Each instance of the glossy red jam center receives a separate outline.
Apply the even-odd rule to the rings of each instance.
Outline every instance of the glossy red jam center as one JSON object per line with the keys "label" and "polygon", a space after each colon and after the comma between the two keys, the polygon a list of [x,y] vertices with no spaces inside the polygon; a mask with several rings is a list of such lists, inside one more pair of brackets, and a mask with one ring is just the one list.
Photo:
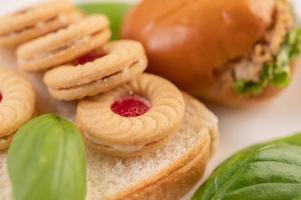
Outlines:
{"label": "glossy red jam center", "polygon": [[114,102],[111,106],[111,110],[115,113],[123,117],[137,117],[142,115],[147,112],[150,108],[150,104],[144,99],[139,97],[132,96],[130,97],[123,98]]}
{"label": "glossy red jam center", "polygon": [[106,53],[104,52],[99,52],[97,53],[89,53],[82,56],[73,61],[72,64],[76,66],[81,65],[83,65],[87,63],[95,61],[97,59],[102,57],[106,55]]}
{"label": "glossy red jam center", "polygon": [[1,93],[0,94],[0,104],[2,101],[3,97]]}

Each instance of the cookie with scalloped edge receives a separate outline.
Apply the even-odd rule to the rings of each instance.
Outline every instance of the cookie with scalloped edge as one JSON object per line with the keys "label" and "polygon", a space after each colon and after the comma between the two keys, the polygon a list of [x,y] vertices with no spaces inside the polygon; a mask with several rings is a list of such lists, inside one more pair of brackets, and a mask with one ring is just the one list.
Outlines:
{"label": "cookie with scalloped edge", "polygon": [[45,3],[41,3],[34,6],[23,9],[13,13],[2,16],[0,16],[0,47],[4,47],[13,48],[28,41],[32,40],[39,37],[66,27],[73,23],[77,22],[79,20],[83,17],[83,13],[76,9],[74,5],[68,0],[64,0],[60,1],[50,1]]}
{"label": "cookie with scalloped edge", "polygon": [[95,149],[112,155],[124,157],[138,156],[154,150],[165,143],[168,139],[174,135],[181,125],[184,114],[185,106],[184,100],[182,94],[177,87],[167,80],[154,75],[143,73],[126,84],[106,93],[96,96],[84,99],[79,102],[77,109],[76,121],[83,132],[87,143]]}
{"label": "cookie with scalloped edge", "polygon": [[129,40],[119,40],[106,44],[105,46],[78,58],[69,64],[58,67],[55,68],[46,72],[44,77],[44,81],[49,90],[50,93],[54,98],[62,100],[68,100],[81,99],[87,96],[93,96],[110,90],[133,79],[136,76],[142,73],[147,68],[147,59],[143,47],[140,42]]}
{"label": "cookie with scalloped edge", "polygon": [[0,150],[6,149],[9,145],[13,135],[17,129],[32,118],[35,112],[35,93],[31,83],[16,73],[8,69],[0,68],[0,130]]}
{"label": "cookie with scalloped edge", "polygon": [[56,32],[47,35],[22,45],[17,50],[17,56],[19,68],[26,71],[43,71],[69,62],[105,44],[111,38],[111,31],[109,27],[109,19],[104,15],[99,14],[86,17],[78,22]]}

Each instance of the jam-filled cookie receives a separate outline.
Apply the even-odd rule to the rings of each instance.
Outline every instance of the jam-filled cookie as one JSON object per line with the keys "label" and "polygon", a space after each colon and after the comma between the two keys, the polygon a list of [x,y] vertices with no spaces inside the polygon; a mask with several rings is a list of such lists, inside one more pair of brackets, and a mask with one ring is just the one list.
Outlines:
{"label": "jam-filled cookie", "polygon": [[12,71],[0,67],[0,150],[6,149],[9,145],[12,138],[12,134],[21,126],[29,120],[31,119],[35,112],[35,93],[33,89],[31,84],[26,80]]}
{"label": "jam-filled cookie", "polygon": [[69,100],[80,99],[87,96],[93,96],[100,93],[108,91],[142,73],[147,68],[147,59],[143,47],[139,42],[128,40],[121,40],[109,43],[102,48],[82,56],[81,56],[69,64],[55,68],[46,72],[44,77],[44,81],[53,97],[62,100]]}
{"label": "jam-filled cookie", "polygon": [[23,43],[36,38],[58,30],[64,28],[73,23],[81,19],[83,15],[82,13],[75,9],[71,2],[67,0],[61,1],[52,1],[45,3],[38,4],[37,6],[30,7],[8,15],[0,17],[0,47],[15,47]]}
{"label": "jam-filled cookie", "polygon": [[20,68],[26,71],[34,71],[45,70],[71,61],[75,59],[79,56],[85,54],[106,43],[111,38],[111,32],[109,26],[109,21],[107,17],[103,15],[93,15],[85,18],[78,22],[56,32],[47,35],[22,45],[18,48],[17,52],[18,64]]}
{"label": "jam-filled cookie", "polygon": [[85,99],[80,101],[77,110],[76,121],[83,132],[88,145],[97,150],[112,155],[124,157],[137,156],[154,150],[167,141],[170,137],[174,135],[182,123],[185,107],[183,97],[180,91],[170,82],[157,76],[144,73],[138,76],[128,83],[109,92]]}

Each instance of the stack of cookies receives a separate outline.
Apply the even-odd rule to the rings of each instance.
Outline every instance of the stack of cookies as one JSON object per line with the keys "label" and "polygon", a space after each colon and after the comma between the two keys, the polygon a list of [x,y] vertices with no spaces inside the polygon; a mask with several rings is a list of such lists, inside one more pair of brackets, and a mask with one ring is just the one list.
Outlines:
{"label": "stack of cookies", "polygon": [[111,32],[109,19],[104,15],[85,16],[70,2],[65,0],[63,1],[53,1],[35,6],[0,18],[0,22],[5,25],[0,27],[0,47],[13,47],[17,49],[18,66],[22,70],[30,72],[36,72],[40,71],[45,72],[44,81],[53,97],[60,100],[75,100],[105,92],[115,87],[128,81],[145,70],[147,64],[147,60],[142,45],[136,41],[122,40],[110,42]]}
{"label": "stack of cookies", "polygon": [[[50,93],[55,99],[68,101],[79,100],[77,108],[76,121],[85,136],[86,143],[96,151],[120,157],[140,156],[157,149],[171,139],[180,129],[184,120],[185,113],[190,112],[189,116],[196,115],[195,111],[186,110],[186,104],[196,104],[196,107],[201,106],[189,96],[183,93],[169,81],[154,75],[143,73],[147,66],[147,59],[142,45],[138,41],[124,40],[110,41],[111,33],[109,19],[104,15],[85,16],[68,1],[52,1],[47,3],[41,4],[1,18],[0,22],[4,20],[10,21],[0,28],[0,46],[16,48],[19,68],[26,72],[44,72],[44,81]],[[212,141],[215,141],[217,132],[217,119],[211,114],[208,119],[190,120],[198,127],[205,127],[211,134]]]}

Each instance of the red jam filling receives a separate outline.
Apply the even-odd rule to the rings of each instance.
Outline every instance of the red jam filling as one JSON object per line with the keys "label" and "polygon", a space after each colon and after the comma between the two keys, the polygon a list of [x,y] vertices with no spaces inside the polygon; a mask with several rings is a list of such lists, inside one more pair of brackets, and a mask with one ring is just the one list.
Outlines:
{"label": "red jam filling", "polygon": [[3,97],[1,93],[0,94],[0,104],[2,101]]}
{"label": "red jam filling", "polygon": [[130,97],[123,98],[114,102],[111,106],[111,110],[115,113],[123,117],[129,117],[127,118],[133,117],[137,117],[142,115],[147,112],[150,108],[150,104],[144,99],[143,98],[134,96],[130,96]]}
{"label": "red jam filling", "polygon": [[72,65],[77,66],[79,65],[83,65],[87,63],[95,61],[97,59],[102,57],[106,55],[106,53],[104,52],[97,52],[99,53],[92,52],[94,53],[89,53],[82,56],[78,58],[72,62]]}

